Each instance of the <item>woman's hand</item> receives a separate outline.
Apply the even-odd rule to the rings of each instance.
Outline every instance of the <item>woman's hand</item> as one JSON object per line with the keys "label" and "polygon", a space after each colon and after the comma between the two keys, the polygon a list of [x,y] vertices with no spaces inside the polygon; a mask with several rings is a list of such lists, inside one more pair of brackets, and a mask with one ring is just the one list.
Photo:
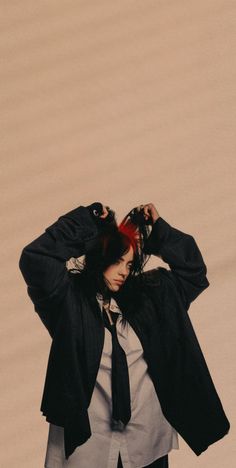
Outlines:
{"label": "woman's hand", "polygon": [[[156,208],[153,203],[148,203],[148,204],[137,206],[138,210],[143,210],[145,220],[147,220],[151,218],[153,224],[160,216]],[[103,212],[102,213],[99,217],[100,218],[105,218],[108,216],[110,208],[109,206],[102,205]]]}
{"label": "woman's hand", "polygon": [[104,206],[103,204],[103,211],[102,215],[98,216],[101,218],[106,218],[109,213],[108,210],[111,208],[108,206]]}
{"label": "woman's hand", "polygon": [[101,202],[95,202],[87,206],[88,209],[94,219],[102,218],[106,218],[109,213],[110,207],[108,206],[103,205]]}
{"label": "woman's hand", "polygon": [[139,211],[142,210],[144,214],[144,217],[146,221],[151,218],[153,223],[155,223],[155,222],[160,216],[156,208],[153,203],[147,203],[149,204],[141,205],[137,207]]}

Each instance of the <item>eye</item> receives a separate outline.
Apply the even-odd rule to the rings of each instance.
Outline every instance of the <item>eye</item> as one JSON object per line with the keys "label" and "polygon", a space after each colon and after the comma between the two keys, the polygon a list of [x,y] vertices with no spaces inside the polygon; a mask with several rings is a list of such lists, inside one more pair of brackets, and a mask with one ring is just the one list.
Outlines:
{"label": "eye", "polygon": [[[131,263],[127,265],[129,269],[131,269],[133,265],[133,263]],[[115,263],[115,264],[119,264],[120,262],[119,258]]]}

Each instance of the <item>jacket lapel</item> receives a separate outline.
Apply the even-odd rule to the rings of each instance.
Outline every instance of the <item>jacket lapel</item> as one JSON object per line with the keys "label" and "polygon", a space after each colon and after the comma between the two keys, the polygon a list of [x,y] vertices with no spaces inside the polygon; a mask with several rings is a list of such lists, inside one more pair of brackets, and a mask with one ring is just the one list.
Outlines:
{"label": "jacket lapel", "polygon": [[100,310],[99,305],[95,297],[87,297],[86,306],[83,310],[84,345],[85,357],[84,355],[85,363],[85,368],[87,369],[89,392],[89,401],[90,401],[98,372],[103,349],[104,344],[104,340],[105,334],[103,322]]}

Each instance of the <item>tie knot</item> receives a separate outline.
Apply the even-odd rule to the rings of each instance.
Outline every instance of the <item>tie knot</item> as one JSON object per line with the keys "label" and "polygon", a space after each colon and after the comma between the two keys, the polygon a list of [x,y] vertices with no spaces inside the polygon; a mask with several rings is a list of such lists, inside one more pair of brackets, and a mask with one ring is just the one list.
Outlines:
{"label": "tie knot", "polygon": [[110,309],[110,312],[112,319],[113,322],[115,325],[118,318],[118,316],[119,314],[115,312],[112,312]]}
{"label": "tie knot", "polygon": [[111,330],[113,324],[116,324],[117,319],[119,314],[110,310],[109,311],[110,316],[113,323],[111,324],[106,311],[104,307],[103,308],[103,318],[105,326],[110,330]]}

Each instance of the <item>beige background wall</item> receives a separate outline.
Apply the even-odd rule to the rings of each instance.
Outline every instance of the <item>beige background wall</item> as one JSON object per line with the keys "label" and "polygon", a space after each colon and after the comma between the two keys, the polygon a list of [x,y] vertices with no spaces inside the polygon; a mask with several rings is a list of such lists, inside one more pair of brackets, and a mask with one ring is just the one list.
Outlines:
{"label": "beige background wall", "polygon": [[[34,311],[18,266],[19,257],[23,247],[39,235],[62,214],[78,206],[100,201],[116,210],[118,221],[137,204],[153,202],[164,219],[174,226],[194,236],[207,263],[210,286],[191,306],[190,316],[231,426],[231,433],[197,457],[180,437],[180,449],[170,453],[170,468],[232,468],[235,463],[235,318],[235,235],[236,228],[235,207],[235,25],[236,5],[234,1],[220,0],[126,0],[7,1],[1,0],[1,146],[1,328],[1,466],[9,468],[43,468],[48,425],[39,411],[51,338]],[[162,264],[160,260],[152,256],[146,269]]]}

